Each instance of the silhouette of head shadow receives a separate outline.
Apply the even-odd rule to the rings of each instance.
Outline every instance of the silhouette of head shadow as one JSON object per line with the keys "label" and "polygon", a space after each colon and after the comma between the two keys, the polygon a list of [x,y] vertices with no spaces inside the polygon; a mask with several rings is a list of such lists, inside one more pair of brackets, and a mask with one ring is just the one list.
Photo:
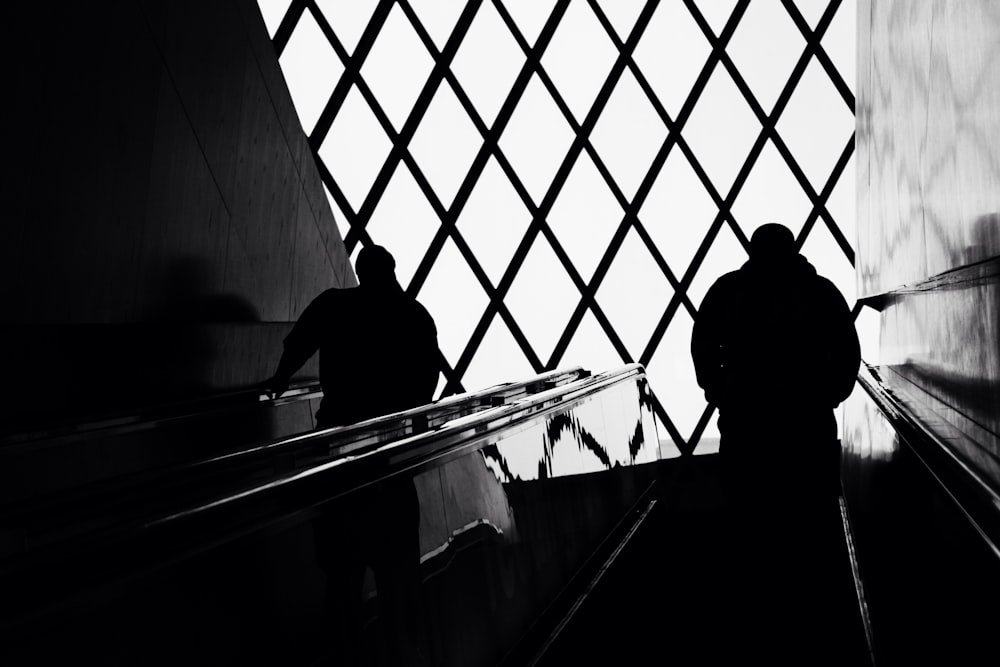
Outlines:
{"label": "silhouette of head shadow", "polygon": [[783,267],[790,263],[798,254],[795,245],[795,239],[793,233],[786,226],[776,223],[768,223],[760,227],[753,233],[750,243],[750,261],[757,265],[775,268]]}
{"label": "silhouette of head shadow", "polygon": [[384,286],[396,284],[395,267],[395,261],[391,253],[384,246],[370,245],[362,248],[358,256],[355,269],[360,283],[366,286]]}

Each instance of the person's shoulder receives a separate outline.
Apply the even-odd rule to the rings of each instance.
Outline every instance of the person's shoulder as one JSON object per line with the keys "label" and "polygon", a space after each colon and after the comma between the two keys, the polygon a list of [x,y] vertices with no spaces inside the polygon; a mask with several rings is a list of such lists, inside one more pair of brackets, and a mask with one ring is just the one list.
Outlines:
{"label": "person's shoulder", "polygon": [[415,298],[410,298],[410,304],[416,316],[433,322],[433,318],[428,310],[420,301]]}
{"label": "person's shoulder", "polygon": [[721,275],[715,280],[709,288],[709,292],[717,294],[724,293],[737,289],[745,283],[747,278],[741,268]]}
{"label": "person's shoulder", "polygon": [[351,288],[329,288],[320,293],[315,299],[315,301],[326,301],[333,302],[349,300],[354,298],[358,292],[358,288],[353,287]]}
{"label": "person's shoulder", "polygon": [[356,294],[357,288],[330,288],[325,290],[318,295],[310,302],[309,307],[314,310],[328,311],[332,311],[340,310],[346,307],[356,299]]}
{"label": "person's shoulder", "polygon": [[826,277],[816,273],[813,277],[814,288],[823,295],[829,297],[835,297],[840,299],[844,298],[842,293],[833,281]]}

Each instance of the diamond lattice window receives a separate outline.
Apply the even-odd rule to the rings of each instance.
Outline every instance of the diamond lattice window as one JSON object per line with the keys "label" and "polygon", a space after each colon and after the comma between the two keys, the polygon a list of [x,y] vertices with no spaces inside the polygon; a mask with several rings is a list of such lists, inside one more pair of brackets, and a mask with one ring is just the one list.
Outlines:
{"label": "diamond lattice window", "polygon": [[441,332],[445,393],[474,389],[532,371],[578,365],[597,371],[626,362],[643,362],[658,400],[660,431],[681,454],[710,450],[718,440],[712,412],[696,384],[688,349],[692,322],[703,294],[717,277],[745,262],[749,236],[763,223],[777,220],[795,231],[802,252],[853,301],[854,2],[835,0],[499,0],[434,2],[417,0],[261,0],[260,5],[349,252],[371,242],[386,245],[396,256],[402,285],[431,309]]}

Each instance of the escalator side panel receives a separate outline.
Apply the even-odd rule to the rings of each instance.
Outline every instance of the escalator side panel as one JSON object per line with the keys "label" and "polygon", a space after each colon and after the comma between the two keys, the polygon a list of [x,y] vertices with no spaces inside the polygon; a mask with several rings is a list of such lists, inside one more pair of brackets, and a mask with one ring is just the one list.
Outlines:
{"label": "escalator side panel", "polygon": [[273,495],[273,512],[285,518],[237,538],[172,559],[106,585],[91,588],[5,628],[0,639],[0,659],[4,664],[53,663],[71,659],[108,664],[309,664],[353,658],[357,664],[495,664],[511,649],[648,485],[651,475],[648,464],[657,448],[648,401],[641,401],[646,378],[639,374],[575,403],[502,431],[462,453],[394,475],[317,505],[285,506],[293,496]]}

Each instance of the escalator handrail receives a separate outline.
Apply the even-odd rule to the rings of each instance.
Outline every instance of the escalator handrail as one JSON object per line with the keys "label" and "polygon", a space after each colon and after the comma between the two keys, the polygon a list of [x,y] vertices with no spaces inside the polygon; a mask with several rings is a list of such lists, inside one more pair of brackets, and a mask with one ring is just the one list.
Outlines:
{"label": "escalator handrail", "polygon": [[[0,434],[0,456],[52,446],[146,430],[192,419],[223,415],[263,404],[278,406],[305,400],[322,399],[323,393],[318,380],[291,383],[288,391],[277,398],[270,397],[258,387],[216,394],[207,397],[157,406],[149,409],[119,414],[16,433]],[[586,372],[578,366],[569,369],[550,371],[524,382],[504,383],[482,389],[441,399],[437,404],[444,405],[453,399],[462,400],[476,396],[484,400],[499,394],[509,394],[525,388],[531,382],[566,382],[569,376]]]}
{"label": "escalator handrail", "polygon": [[[129,476],[112,484],[104,484],[87,495],[79,492],[54,494],[43,499],[19,500],[0,509],[0,529],[11,528],[24,532],[22,551],[30,552],[28,534],[33,530],[51,530],[54,526],[72,530],[77,526],[93,524],[87,518],[96,515],[111,517],[131,516],[130,522],[135,524],[134,509],[143,506],[142,499],[181,494],[208,499],[206,504],[213,505],[223,489],[238,488],[237,495],[253,494],[255,490],[246,488],[246,477],[255,477],[262,488],[283,477],[294,478],[311,467],[320,468],[336,460],[338,465],[410,442],[435,442],[469,423],[483,433],[496,431],[484,425],[487,421],[529,409],[540,402],[568,400],[596,382],[603,386],[608,378],[636,374],[634,365],[593,377],[581,369],[547,373],[527,381],[496,386],[504,388],[540,385],[541,392],[519,394],[516,400],[462,415],[460,409],[452,413],[459,416],[434,429],[419,433],[399,425],[434,410],[433,404],[351,425],[282,438],[268,444],[236,453],[177,466],[150,474]],[[337,445],[359,434],[379,435],[381,427],[397,429],[401,437],[391,442],[380,441],[377,437],[364,440],[362,446],[347,450]],[[299,470],[289,470],[288,462],[307,449],[321,452]],[[483,398],[497,395],[495,387],[468,395],[454,405],[481,403]],[[569,375],[578,377],[574,382],[549,385],[545,381]]]}
{"label": "escalator handrail", "polygon": [[[149,563],[177,559],[295,516],[314,514],[321,504],[368,486],[450,460],[483,445],[502,430],[525,426],[586,399],[612,386],[645,375],[641,364],[632,364],[615,370],[584,377],[569,384],[548,388],[518,400],[457,418],[435,429],[345,455],[335,456],[324,462],[237,488],[230,488],[194,502],[181,498],[156,513],[143,513],[140,508],[135,515],[118,517],[110,524],[62,541],[54,539],[34,549],[0,560],[0,581],[30,581],[32,577],[73,576],[74,568],[99,568],[106,576],[123,577],[122,570],[156,566]],[[330,444],[336,437],[335,428],[300,437]],[[33,597],[22,598],[21,604],[36,605]],[[142,505],[125,498],[125,506]],[[96,574],[80,578],[93,581]]]}
{"label": "escalator handrail", "polygon": [[1000,496],[992,485],[963,460],[939,435],[915,418],[889,387],[882,380],[877,369],[864,363],[858,377],[859,382],[900,436],[900,441],[910,449],[988,548],[1000,560]]}
{"label": "escalator handrail", "polygon": [[17,448],[38,447],[44,443],[76,441],[146,429],[162,424],[245,409],[265,402],[278,405],[313,399],[323,396],[319,380],[304,380],[291,383],[287,392],[278,398],[269,397],[258,387],[220,392],[198,398],[162,403],[142,408],[66,420],[36,428],[25,428],[0,434],[0,454]]}
{"label": "escalator handrail", "polygon": [[234,478],[265,477],[301,459],[319,461],[383,444],[387,437],[396,439],[420,431],[419,426],[432,427],[461,415],[481,411],[589,377],[590,373],[579,366],[566,369],[549,371],[521,381],[502,383],[472,392],[447,397],[426,405],[344,426],[293,435],[202,459],[134,473],[29,498],[19,498],[7,503],[0,503],[0,526],[50,525],[59,524],[68,527],[82,522],[92,506],[101,506],[105,515],[112,516],[120,513],[115,509],[129,504],[128,495],[133,489],[158,490],[161,494],[188,490],[195,486],[226,485]]}

